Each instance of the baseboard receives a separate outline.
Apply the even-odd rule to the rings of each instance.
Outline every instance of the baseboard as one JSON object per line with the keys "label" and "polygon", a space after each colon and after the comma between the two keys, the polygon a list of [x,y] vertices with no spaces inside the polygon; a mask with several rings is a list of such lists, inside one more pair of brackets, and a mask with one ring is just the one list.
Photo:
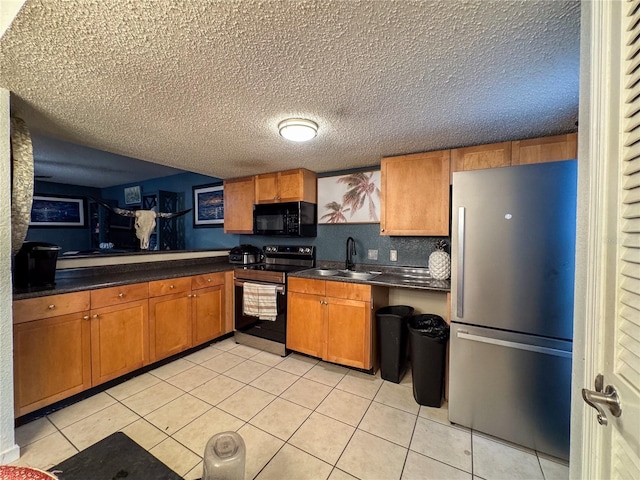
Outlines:
{"label": "baseboard", "polygon": [[0,452],[0,465],[8,464],[15,461],[19,459],[20,455],[20,448],[16,443],[12,447],[4,451]]}

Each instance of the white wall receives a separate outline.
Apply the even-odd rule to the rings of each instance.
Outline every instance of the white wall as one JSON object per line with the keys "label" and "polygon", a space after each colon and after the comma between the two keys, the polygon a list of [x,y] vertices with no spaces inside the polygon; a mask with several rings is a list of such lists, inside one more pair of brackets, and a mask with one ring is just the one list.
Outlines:
{"label": "white wall", "polygon": [[392,288],[389,292],[389,305],[408,305],[414,307],[414,314],[435,314],[440,316],[447,320],[447,292],[399,288]]}
{"label": "white wall", "polygon": [[17,459],[19,455],[19,450],[14,440],[13,383],[13,354],[12,317],[11,244],[11,229],[10,214],[11,210],[10,191],[9,107],[9,90],[0,89],[0,212],[4,212],[0,216],[0,261],[0,464],[8,463]]}
{"label": "white wall", "polygon": [[[0,270],[0,464],[10,463],[19,457],[19,447],[15,444],[14,433],[13,375],[12,306],[11,255],[11,226],[10,217],[11,207],[10,138],[9,134],[10,122],[10,98],[8,90],[0,88],[0,213]],[[23,4],[25,0],[1,0],[2,6],[0,10],[0,36],[4,33]]]}

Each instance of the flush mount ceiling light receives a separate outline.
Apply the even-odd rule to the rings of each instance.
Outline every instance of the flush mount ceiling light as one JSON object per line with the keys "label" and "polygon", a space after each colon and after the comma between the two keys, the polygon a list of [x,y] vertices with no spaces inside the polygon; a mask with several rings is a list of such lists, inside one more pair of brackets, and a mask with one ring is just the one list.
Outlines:
{"label": "flush mount ceiling light", "polygon": [[288,140],[298,142],[304,142],[312,139],[317,135],[318,126],[316,123],[310,120],[297,118],[292,118],[284,120],[278,124],[278,129],[281,136]]}

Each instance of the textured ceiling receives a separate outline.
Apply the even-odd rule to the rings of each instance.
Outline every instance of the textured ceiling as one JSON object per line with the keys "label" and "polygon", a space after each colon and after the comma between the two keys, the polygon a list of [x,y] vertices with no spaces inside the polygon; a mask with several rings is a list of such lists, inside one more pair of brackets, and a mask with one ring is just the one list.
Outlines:
{"label": "textured ceiling", "polygon": [[[383,156],[570,132],[577,129],[579,78],[579,27],[580,5],[579,1],[445,0],[435,1],[331,0],[216,0],[28,0],[0,42],[0,86],[12,91],[13,112],[25,119],[36,136],[41,135],[108,152],[222,178],[300,167],[322,172],[378,164]],[[276,126],[280,120],[296,115],[315,120],[320,126],[318,137],[306,144],[291,143],[278,136]]]}

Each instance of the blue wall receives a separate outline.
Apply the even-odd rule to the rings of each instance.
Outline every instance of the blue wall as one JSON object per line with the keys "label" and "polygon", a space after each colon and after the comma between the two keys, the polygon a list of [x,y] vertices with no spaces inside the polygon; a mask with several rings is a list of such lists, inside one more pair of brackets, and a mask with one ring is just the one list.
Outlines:
{"label": "blue wall", "polygon": [[[180,204],[180,210],[193,208],[193,200],[192,187],[221,182],[220,179],[195,173],[184,173],[135,183],[116,186],[102,189],[101,195],[103,199],[112,199],[117,200],[119,206],[123,208],[130,208],[134,205],[126,205],[124,199],[124,187],[141,185],[142,195],[163,190],[177,193],[183,195]],[[203,227],[193,228],[193,210],[184,216],[185,240],[185,249],[203,249],[230,248],[239,244],[238,235],[232,234],[225,234],[222,227]]]}
{"label": "blue wall", "polygon": [[86,197],[100,197],[100,189],[73,185],[69,185],[47,182],[36,181],[34,187],[34,195],[42,194],[81,197],[85,198],[85,215],[86,227],[66,227],[62,228],[46,227],[30,227],[27,233],[26,240],[31,241],[40,241],[52,243],[58,245],[62,248],[61,252],[72,250],[85,250],[91,248],[91,242]]}
{"label": "blue wall", "polygon": [[[379,224],[318,224],[318,236],[314,238],[287,238],[246,235],[225,234],[222,227],[193,228],[193,211],[183,217],[184,221],[186,249],[203,249],[230,248],[241,243],[247,243],[261,247],[270,244],[301,245],[316,245],[317,260],[344,262],[347,237],[351,236],[356,240],[357,254],[355,258],[357,263],[424,267],[428,265],[429,254],[434,250],[435,241],[442,237],[405,237],[383,236],[379,235]],[[124,202],[124,188],[128,186],[141,185],[142,194],[165,190],[182,194],[182,202],[181,209],[188,209],[193,207],[192,187],[219,182],[216,178],[194,173],[184,173],[135,183],[100,189],[43,182],[36,182],[36,193],[59,194],[87,197],[91,196],[116,200],[122,208],[131,208]],[[30,228],[27,236],[28,240],[46,241],[60,245],[63,251],[72,250],[82,250],[91,248],[89,227],[83,229],[71,228]],[[392,262],[388,259],[391,248],[398,251],[398,262]],[[378,260],[369,260],[366,253],[370,250],[378,250]],[[350,171],[326,173],[320,176],[343,174]]]}
{"label": "blue wall", "polygon": [[[260,247],[271,244],[294,245],[315,245],[317,260],[344,262],[346,254],[346,239],[350,236],[355,239],[357,252],[355,259],[357,263],[404,266],[427,267],[429,254],[434,250],[435,241],[443,237],[413,237],[381,236],[379,232],[380,226],[378,222],[374,224],[324,224],[318,225],[317,238],[286,238],[251,235],[244,235],[240,236],[241,243],[247,243]],[[366,255],[369,249],[378,250],[378,260],[369,260]],[[397,250],[398,262],[390,262],[388,253],[391,249]]]}

